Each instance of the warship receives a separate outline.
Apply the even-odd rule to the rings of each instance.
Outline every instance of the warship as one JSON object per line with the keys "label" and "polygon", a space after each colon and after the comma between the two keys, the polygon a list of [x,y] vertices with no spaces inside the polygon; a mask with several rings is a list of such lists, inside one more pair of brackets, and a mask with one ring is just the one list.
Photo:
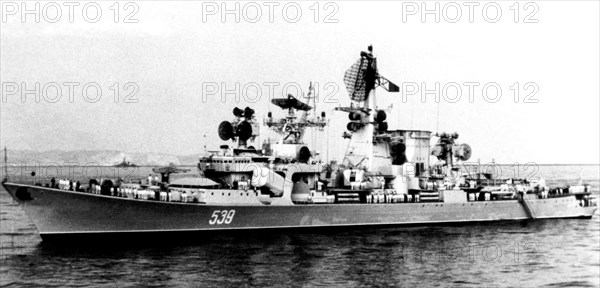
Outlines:
{"label": "warship", "polygon": [[[377,106],[376,91],[382,89],[390,93],[399,92],[398,86],[378,73],[377,60],[370,46],[344,74],[343,80],[350,98],[350,106],[336,108],[336,114],[347,114],[348,123],[341,137],[347,144],[344,158],[339,165],[324,162],[315,148],[306,144],[303,139],[306,129],[321,131],[330,124],[325,112],[318,114],[310,103],[312,86],[306,96],[308,103],[291,94],[270,102],[284,111],[285,117],[275,118],[270,111],[260,122],[251,107],[233,109],[233,117],[215,127],[222,142],[219,151],[207,151],[198,158],[197,175],[171,180],[168,174],[180,172],[174,165],[153,170],[163,176],[133,181],[118,179],[93,179],[81,186],[66,179],[45,186],[15,183],[6,178],[2,184],[30,218],[44,241],[80,237],[92,239],[102,236],[134,237],[139,235],[145,239],[158,239],[160,235],[253,230],[350,228],[370,226],[420,226],[562,218],[592,218],[598,209],[598,200],[587,185],[549,188],[542,179],[497,179],[481,171],[466,173],[459,167],[473,154],[470,145],[459,142],[457,133],[444,133],[419,130],[390,130],[386,121],[391,108],[383,109]],[[278,136],[257,144],[261,126],[273,131]],[[192,236],[186,239],[200,239]]]}
{"label": "warship", "polygon": [[120,163],[116,163],[112,166],[115,167],[137,167],[137,165],[131,162],[127,161],[125,156],[122,161]]}

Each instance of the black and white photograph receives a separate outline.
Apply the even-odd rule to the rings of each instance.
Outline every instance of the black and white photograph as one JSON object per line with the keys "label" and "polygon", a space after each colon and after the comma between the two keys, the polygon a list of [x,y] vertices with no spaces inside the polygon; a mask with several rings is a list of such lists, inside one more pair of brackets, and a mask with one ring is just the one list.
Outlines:
{"label": "black and white photograph", "polygon": [[0,0],[0,287],[600,287],[600,0],[385,1],[280,1],[112,0],[72,1]]}

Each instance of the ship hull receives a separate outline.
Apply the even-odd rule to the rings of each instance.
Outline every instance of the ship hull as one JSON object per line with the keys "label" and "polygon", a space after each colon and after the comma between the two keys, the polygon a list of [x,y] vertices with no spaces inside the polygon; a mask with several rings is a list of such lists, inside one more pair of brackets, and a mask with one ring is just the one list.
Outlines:
{"label": "ship hull", "polygon": [[[79,237],[134,236],[149,240],[155,236],[159,239],[166,234],[192,234],[212,232],[289,229],[324,229],[363,226],[404,226],[448,225],[452,224],[531,219],[530,215],[519,201],[515,200],[456,203],[442,203],[328,204],[314,204],[287,206],[269,206],[211,205],[154,201],[129,199],[4,182],[4,186],[14,199],[18,201],[37,229],[44,240],[62,239]],[[592,218],[598,207],[582,207],[574,196],[528,201],[536,219],[559,218]]]}

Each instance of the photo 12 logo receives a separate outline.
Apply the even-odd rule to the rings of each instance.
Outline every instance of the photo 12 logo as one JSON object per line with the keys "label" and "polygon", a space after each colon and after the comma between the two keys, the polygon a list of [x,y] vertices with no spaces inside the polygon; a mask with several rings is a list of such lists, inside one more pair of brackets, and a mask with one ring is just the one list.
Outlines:
{"label": "photo 12 logo", "polygon": [[136,2],[45,2],[27,1],[17,2],[3,1],[1,4],[1,18],[2,23],[14,22],[27,23],[59,23],[57,22],[72,23],[78,22],[87,23],[96,23],[104,19],[108,19],[115,23],[139,23],[137,16],[140,9]]}
{"label": "photo 12 logo", "polygon": [[427,258],[445,263],[457,263],[461,262],[472,263],[499,263],[505,261],[508,263],[512,262],[516,264],[523,263],[538,263],[542,257],[539,245],[534,241],[522,243],[516,242],[509,246],[504,246],[496,242],[472,244],[458,246],[443,242],[434,250],[431,253],[423,252],[417,255],[422,258]]}
{"label": "photo 12 logo", "polygon": [[489,103],[497,103],[507,94],[514,103],[539,103],[537,96],[540,89],[539,85],[534,82],[515,82],[508,84],[501,84],[497,82],[492,82],[462,81],[460,82],[448,82],[444,83],[436,82],[402,82],[400,88],[402,103],[407,103],[410,98],[418,97],[421,103],[425,103],[432,100],[438,103],[442,102],[453,103],[464,102],[473,103],[479,100]]}
{"label": "photo 12 logo", "polygon": [[114,103],[139,103],[139,98],[136,97],[140,89],[137,83],[133,82],[127,82],[123,84],[116,82],[104,87],[96,82],[88,82],[84,83],[76,82],[49,82],[45,83],[35,82],[31,83],[21,82],[2,82],[1,87],[2,103],[7,103],[10,99],[15,101],[18,99],[22,103],[27,103],[27,101],[32,101],[36,103],[44,102],[49,103],[67,102],[72,103],[80,99],[88,103],[98,103],[107,93]]}
{"label": "photo 12 logo", "polygon": [[51,178],[62,179],[61,178],[85,182],[92,178],[113,178],[134,179],[140,178],[140,167],[136,166],[126,167],[128,166],[116,166],[118,163],[112,166],[107,166],[106,163],[102,164],[97,162],[89,162],[85,163],[73,162],[64,162],[60,163],[52,162],[43,163],[7,162],[5,167],[5,173],[4,177],[11,179],[11,181],[17,181],[25,183],[40,183],[41,185],[50,183]]}
{"label": "photo 12 logo", "polygon": [[[281,95],[281,97],[287,97],[291,95],[299,99],[309,97],[319,103],[338,103],[337,93],[341,90],[339,86],[336,82],[327,82],[323,84],[313,81],[308,89],[302,87],[299,83],[291,82],[284,83],[280,82],[265,82],[261,83],[253,82],[242,83],[238,82],[233,83],[219,82],[203,82],[201,94],[202,96],[202,103],[207,103],[209,99],[214,100],[216,99],[222,103],[233,101],[237,103],[243,102],[248,103],[256,103],[265,99],[269,101],[275,98],[281,98],[275,95]],[[276,93],[276,89],[281,89],[281,93]]]}
{"label": "photo 12 logo", "polygon": [[10,235],[11,239],[0,239],[0,260],[5,260],[10,257],[16,255],[22,255],[28,252],[33,250],[37,247],[37,243],[33,242],[19,241],[15,241],[13,233]]}
{"label": "photo 12 logo", "polygon": [[515,23],[539,23],[537,16],[540,8],[536,2],[441,2],[425,1],[423,2],[402,2],[402,23],[412,22],[429,23],[473,23],[477,22],[492,23],[497,23],[504,19],[509,19]]}
{"label": "photo 12 logo", "polygon": [[[491,176],[491,179],[509,179],[525,179],[529,181],[538,181],[540,177],[539,173],[540,169],[540,165],[534,162],[529,162],[521,163],[517,162],[510,164],[499,164],[494,161],[488,163],[472,162],[462,162],[457,165],[464,174],[469,175],[478,175],[481,173]],[[462,176],[452,175],[450,178],[457,180]]]}
{"label": "photo 12 logo", "polygon": [[202,22],[206,23],[210,21],[219,21],[222,23],[260,23],[258,22],[269,23],[281,22],[290,23],[296,23],[300,21],[304,18],[308,18],[315,23],[338,23],[339,21],[336,17],[339,10],[338,4],[334,2],[287,2],[283,3],[277,2],[242,2],[244,3],[229,1],[225,2],[202,2]]}

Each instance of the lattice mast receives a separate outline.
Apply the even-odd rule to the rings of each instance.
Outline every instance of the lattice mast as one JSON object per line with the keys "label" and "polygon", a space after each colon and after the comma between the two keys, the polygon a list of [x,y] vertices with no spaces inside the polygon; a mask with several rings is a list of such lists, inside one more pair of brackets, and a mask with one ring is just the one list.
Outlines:
{"label": "lattice mast", "polygon": [[383,132],[387,131],[386,115],[383,110],[377,110],[376,89],[379,85],[389,92],[399,92],[399,87],[380,75],[377,68],[377,60],[374,56],[372,46],[368,46],[368,52],[362,51],[358,60],[345,72],[344,81],[350,98],[352,102],[350,107],[340,107],[335,109],[349,113],[349,119],[353,122],[349,122],[347,128],[353,134],[344,136],[350,138],[350,142],[348,146],[344,160],[349,165],[353,167],[361,167],[369,171],[373,166],[373,144],[375,132]]}

